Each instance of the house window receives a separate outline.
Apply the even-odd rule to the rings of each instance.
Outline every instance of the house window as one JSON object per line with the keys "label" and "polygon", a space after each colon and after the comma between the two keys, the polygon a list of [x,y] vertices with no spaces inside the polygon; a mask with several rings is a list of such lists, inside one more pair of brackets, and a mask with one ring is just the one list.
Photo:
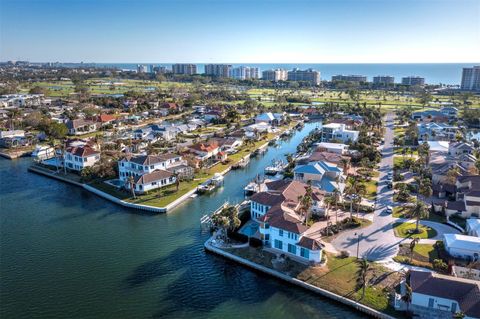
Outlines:
{"label": "house window", "polygon": [[154,165],[152,165],[151,164],[150,169],[154,169]]}
{"label": "house window", "polygon": [[429,308],[433,308],[434,302],[434,298],[429,298],[428,306]]}
{"label": "house window", "polygon": [[270,238],[269,234],[265,234],[265,240],[267,241],[270,239],[269,236]]}
{"label": "house window", "polygon": [[457,308],[457,304],[456,302],[452,302],[451,312],[454,313],[456,313]]}
{"label": "house window", "polygon": [[267,222],[265,225],[265,229],[269,229],[269,224]]}
{"label": "house window", "polygon": [[291,244],[288,244],[288,252],[294,254],[296,254],[296,246]]}
{"label": "house window", "polygon": [[300,248],[300,255],[303,257],[308,259],[309,257],[309,250],[304,248]]}
{"label": "house window", "polygon": [[283,237],[283,230],[281,229],[279,229],[279,236],[282,237]]}
{"label": "house window", "polygon": [[274,247],[281,250],[283,249],[283,242],[279,240],[275,239],[274,242]]}

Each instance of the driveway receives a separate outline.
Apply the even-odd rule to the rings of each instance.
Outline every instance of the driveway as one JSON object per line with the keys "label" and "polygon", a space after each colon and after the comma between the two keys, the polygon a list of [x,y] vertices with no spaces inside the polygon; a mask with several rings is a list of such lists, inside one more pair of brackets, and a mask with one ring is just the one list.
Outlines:
{"label": "driveway", "polygon": [[375,261],[387,259],[396,255],[398,251],[398,244],[405,239],[396,238],[393,231],[392,226],[395,220],[391,215],[384,212],[386,206],[393,206],[393,190],[388,189],[386,180],[388,172],[393,172],[393,121],[394,115],[389,112],[384,119],[386,128],[384,139],[384,146],[382,152],[382,157],[379,170],[380,174],[377,189],[377,200],[372,224],[364,229],[356,230],[346,231],[333,240],[332,244],[337,251],[345,250],[349,251],[351,256],[357,256],[357,247],[359,257],[367,258],[368,260]]}

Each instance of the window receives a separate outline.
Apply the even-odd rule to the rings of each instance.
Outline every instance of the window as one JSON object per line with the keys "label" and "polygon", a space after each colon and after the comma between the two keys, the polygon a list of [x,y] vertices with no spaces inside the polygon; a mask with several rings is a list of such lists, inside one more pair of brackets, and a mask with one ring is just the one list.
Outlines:
{"label": "window", "polygon": [[308,259],[309,257],[309,250],[304,248],[300,248],[300,255],[303,257]]}
{"label": "window", "polygon": [[265,229],[269,229],[269,224],[267,222],[265,225]]}
{"label": "window", "polygon": [[278,233],[279,231],[279,236],[282,237],[283,237],[283,231],[284,230],[280,229],[279,229]]}
{"label": "window", "polygon": [[283,242],[279,240],[275,239],[274,242],[274,247],[281,250],[283,249]]}
{"label": "window", "polygon": [[265,240],[267,241],[270,239],[269,236],[270,238],[269,234],[265,234]]}
{"label": "window", "polygon": [[429,308],[433,308],[434,303],[434,299],[433,298],[429,298],[428,308],[429,306]]}
{"label": "window", "polygon": [[154,169],[154,165],[152,165],[151,164],[150,169]]}
{"label": "window", "polygon": [[457,304],[456,302],[452,302],[451,312],[454,313],[456,313],[457,308]]}
{"label": "window", "polygon": [[294,254],[296,254],[296,246],[291,244],[288,244],[288,252]]}

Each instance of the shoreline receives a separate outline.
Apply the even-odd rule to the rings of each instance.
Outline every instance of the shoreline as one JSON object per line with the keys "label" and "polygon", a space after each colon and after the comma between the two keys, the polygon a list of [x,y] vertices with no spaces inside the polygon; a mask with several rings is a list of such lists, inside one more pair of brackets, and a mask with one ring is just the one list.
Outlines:
{"label": "shoreline", "polygon": [[[51,172],[48,172],[32,165],[28,169],[28,171],[74,185],[82,188],[85,190],[116,204],[129,208],[156,213],[167,213],[188,200],[190,196],[196,193],[197,187],[192,189],[183,195],[163,207],[159,207],[148,205],[137,204],[122,200],[114,196],[100,190],[88,184],[77,182]],[[231,165],[220,173],[223,176],[227,174],[237,162]],[[273,138],[257,148],[258,149],[266,148],[271,140],[275,140],[277,136]],[[241,158],[238,162],[239,162],[250,156],[255,150]]]}
{"label": "shoreline", "polygon": [[238,263],[254,270],[258,271],[286,282],[292,284],[340,303],[375,318],[384,319],[394,319],[394,317],[352,300],[319,287],[314,286],[310,284],[272,269],[266,267],[235,255],[212,245],[211,241],[213,237],[211,237],[203,244],[206,251]]}

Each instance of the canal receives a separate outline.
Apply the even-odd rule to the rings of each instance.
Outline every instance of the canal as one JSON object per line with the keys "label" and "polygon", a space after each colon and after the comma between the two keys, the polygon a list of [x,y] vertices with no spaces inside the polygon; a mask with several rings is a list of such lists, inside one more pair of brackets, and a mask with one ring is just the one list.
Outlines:
{"label": "canal", "polygon": [[362,315],[329,300],[252,271],[204,251],[203,244],[209,235],[200,230],[199,220],[202,215],[213,210],[225,201],[237,202],[243,199],[243,186],[275,159],[285,159],[285,154],[295,152],[296,146],[316,124],[308,124],[288,140],[271,147],[264,156],[253,160],[245,170],[233,171],[225,176],[224,187],[209,196],[200,196],[183,204],[169,214],[147,215],[115,205],[80,188],[27,172],[31,160],[27,158],[11,161],[0,159],[0,318],[218,318],[361,318]]}

